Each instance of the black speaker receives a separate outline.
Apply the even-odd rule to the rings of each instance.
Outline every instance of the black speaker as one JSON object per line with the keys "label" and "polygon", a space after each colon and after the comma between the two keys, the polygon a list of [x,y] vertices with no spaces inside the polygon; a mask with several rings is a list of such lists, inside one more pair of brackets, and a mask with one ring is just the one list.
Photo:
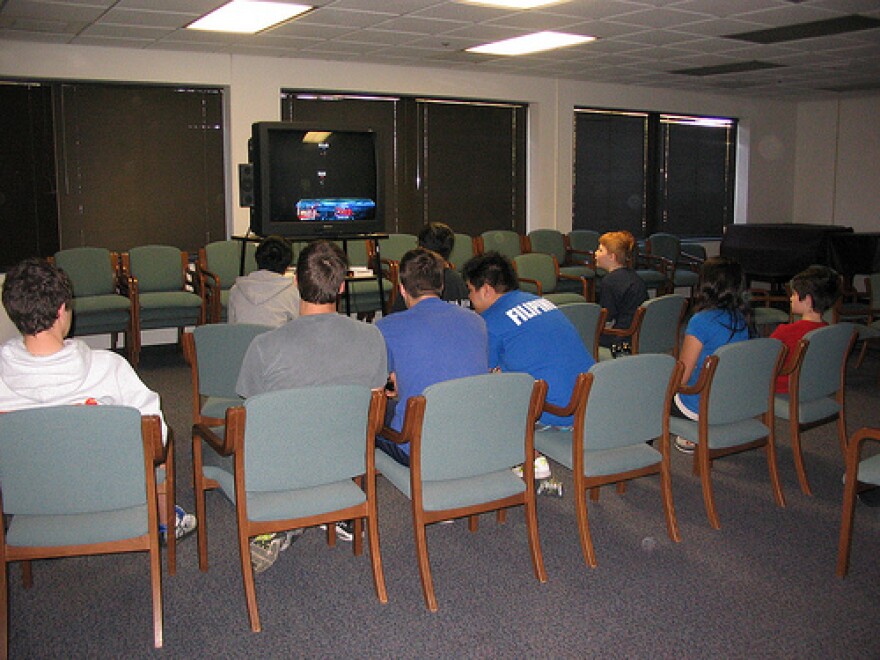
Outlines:
{"label": "black speaker", "polygon": [[239,164],[239,203],[241,207],[253,207],[255,203],[254,178],[254,166],[250,163]]}

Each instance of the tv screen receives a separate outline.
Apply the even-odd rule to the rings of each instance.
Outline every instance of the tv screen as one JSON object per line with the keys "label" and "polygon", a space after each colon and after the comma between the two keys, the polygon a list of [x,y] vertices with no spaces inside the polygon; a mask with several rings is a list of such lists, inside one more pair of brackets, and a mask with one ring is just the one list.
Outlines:
{"label": "tv screen", "polygon": [[376,135],[372,130],[328,124],[303,124],[299,122],[258,122],[253,125],[251,147],[255,193],[254,205],[251,210],[251,231],[262,236],[273,234],[296,237],[355,235],[382,231],[384,224],[381,206]]}

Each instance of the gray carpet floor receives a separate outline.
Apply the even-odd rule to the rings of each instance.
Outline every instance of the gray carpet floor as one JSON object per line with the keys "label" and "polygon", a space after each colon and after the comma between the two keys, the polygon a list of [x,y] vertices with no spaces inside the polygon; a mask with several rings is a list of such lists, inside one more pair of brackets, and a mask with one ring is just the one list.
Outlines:
{"label": "gray carpet floor", "polygon": [[[389,599],[383,607],[374,596],[368,556],[353,557],[349,543],[328,549],[320,532],[309,530],[270,570],[256,578],[263,633],[250,633],[238,565],[233,508],[216,492],[208,495],[209,572],[199,572],[194,537],[180,544],[177,575],[163,575],[165,647],[153,650],[147,558],[143,555],[90,557],[36,562],[34,589],[23,590],[18,567],[10,567],[10,656],[15,658],[254,657],[547,657],[822,658],[880,657],[880,508],[857,507],[850,575],[844,580],[835,576],[843,470],[833,424],[807,432],[807,460],[815,497],[805,497],[798,488],[785,426],[779,424],[778,445],[786,508],[774,504],[763,453],[751,452],[716,461],[713,476],[722,528],[716,532],[707,523],[698,479],[691,474],[691,458],[673,452],[673,487],[682,543],[667,538],[656,477],[631,483],[623,496],[607,488],[589,510],[599,566],[591,571],[582,561],[575,523],[570,474],[558,465],[552,467],[567,489],[563,498],[538,497],[539,528],[549,581],[540,585],[532,575],[522,511],[510,511],[506,524],[497,525],[493,516],[482,516],[478,533],[470,534],[464,521],[430,527],[428,537],[439,612],[431,614],[424,607],[416,565],[408,501],[380,477],[379,481],[380,538]],[[174,347],[145,347],[139,371],[148,385],[160,392],[169,423],[177,431],[178,501],[192,511],[189,370]],[[848,369],[848,429],[880,424],[880,357],[874,352],[860,369]]]}

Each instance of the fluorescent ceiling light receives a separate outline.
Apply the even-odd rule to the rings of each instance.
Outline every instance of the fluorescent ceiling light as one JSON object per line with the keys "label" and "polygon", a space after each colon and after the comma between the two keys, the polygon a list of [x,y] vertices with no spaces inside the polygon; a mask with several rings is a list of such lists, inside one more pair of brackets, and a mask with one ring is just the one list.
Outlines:
{"label": "fluorescent ceiling light", "polygon": [[461,0],[463,3],[513,9],[532,9],[560,3],[568,0]]}
{"label": "fluorescent ceiling light", "polygon": [[593,41],[597,37],[554,32],[550,31],[544,31],[466,49],[467,52],[498,55],[522,55],[575,45]]}
{"label": "fluorescent ceiling light", "polygon": [[302,141],[305,143],[310,143],[319,144],[325,142],[332,132],[310,131],[307,132]]}
{"label": "fluorescent ceiling light", "polygon": [[233,0],[190,24],[186,28],[200,30],[248,34],[253,34],[281,23],[312,9],[309,5],[291,4],[250,0]]}

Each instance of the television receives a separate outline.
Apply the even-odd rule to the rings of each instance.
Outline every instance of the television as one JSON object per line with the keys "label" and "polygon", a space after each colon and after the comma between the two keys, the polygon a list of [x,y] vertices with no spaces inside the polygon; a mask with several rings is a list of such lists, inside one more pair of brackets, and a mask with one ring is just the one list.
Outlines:
{"label": "television", "polygon": [[253,170],[254,203],[251,209],[250,231],[260,236],[275,235],[309,238],[322,236],[331,237],[377,233],[384,230],[384,212],[380,185],[378,144],[375,131],[369,128],[329,122],[258,122],[253,124],[249,148]]}

